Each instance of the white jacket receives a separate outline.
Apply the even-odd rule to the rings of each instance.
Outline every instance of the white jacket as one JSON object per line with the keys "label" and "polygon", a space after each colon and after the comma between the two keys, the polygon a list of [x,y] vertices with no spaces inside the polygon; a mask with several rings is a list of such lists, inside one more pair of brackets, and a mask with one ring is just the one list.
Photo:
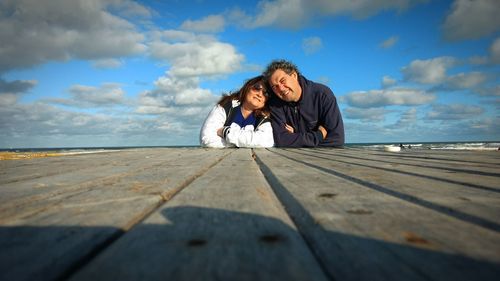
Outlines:
{"label": "white jacket", "polygon": [[[266,122],[262,123],[255,129],[253,125],[248,125],[242,128],[237,124],[233,122],[230,126],[230,130],[225,139],[222,138],[217,135],[217,130],[224,126],[227,116],[224,108],[218,104],[217,104],[208,115],[201,129],[200,136],[200,142],[201,146],[206,147],[220,148],[229,147],[248,147],[252,148],[265,147],[272,147],[274,144],[271,122]],[[239,101],[233,99],[232,104],[233,108],[239,106]]]}

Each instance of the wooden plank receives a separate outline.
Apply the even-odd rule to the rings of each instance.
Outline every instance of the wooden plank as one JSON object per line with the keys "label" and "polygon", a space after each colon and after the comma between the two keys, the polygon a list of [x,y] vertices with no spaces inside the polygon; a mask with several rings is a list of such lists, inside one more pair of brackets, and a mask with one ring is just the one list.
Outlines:
{"label": "wooden plank", "polygon": [[[357,153],[352,153],[344,151],[338,151],[334,152],[326,150],[294,150],[298,153],[304,153],[322,159],[330,159],[335,156],[337,162],[382,170],[391,172],[430,178],[457,184],[465,185],[474,188],[487,190],[500,193],[500,186],[499,182],[500,174],[500,153],[493,152],[493,154],[498,154],[497,163],[480,164],[476,161],[468,162],[465,155],[455,156],[452,160],[449,156],[446,160],[441,161],[436,164],[436,160],[430,162],[412,158],[407,154],[403,158],[399,153],[394,156],[395,153],[386,152],[381,154]],[[481,176],[481,184],[477,184],[476,176]]]}
{"label": "wooden plank", "polygon": [[[300,150],[288,150],[278,152],[288,157],[304,159],[314,166],[328,168],[346,177],[352,177],[370,183],[375,189],[382,190],[393,195],[410,201],[417,202],[423,206],[444,212],[495,230],[500,232],[500,224],[498,220],[500,216],[500,189],[495,188],[499,183],[500,177],[495,177],[478,173],[472,177],[471,174],[455,172],[451,174],[443,170],[413,167],[409,168],[402,164],[395,168],[381,160],[377,161],[373,159],[363,161],[359,156],[353,159],[340,157],[333,154],[318,153],[314,151]],[[474,182],[468,184],[464,179]]]}
{"label": "wooden plank", "polygon": [[[12,160],[0,161],[0,184],[2,184],[36,178],[79,170],[102,165],[107,165],[116,162],[113,154],[117,152],[103,152],[92,154],[71,155],[43,158],[37,158],[17,160]],[[135,151],[120,151],[120,158],[134,157]],[[86,166],[89,162],[95,164],[92,166]],[[86,160],[82,164],[82,159]],[[53,169],[47,169],[47,167],[51,167]]]}
{"label": "wooden plank", "polygon": [[251,156],[250,149],[239,149],[202,176],[197,179],[151,216],[122,237],[69,280],[317,280],[327,280],[323,272],[277,200]]}
{"label": "wooden plank", "polygon": [[[85,155],[38,159],[26,160],[18,160],[0,161],[1,164],[6,163],[4,168],[9,172],[9,177],[2,182],[2,197],[0,200],[0,204],[13,203],[12,200],[19,200],[24,197],[29,197],[39,195],[53,197],[52,191],[63,192],[65,186],[74,186],[114,177],[149,165],[152,166],[167,161],[163,158],[157,159],[169,150],[163,152],[155,153],[148,152],[144,155],[140,152],[133,153],[128,151],[112,155]],[[28,161],[32,164],[23,164]]]}
{"label": "wooden plank", "polygon": [[[356,154],[373,154],[379,156],[400,158],[417,159],[425,160],[430,162],[434,161],[435,163],[446,162],[454,162],[487,165],[489,164],[498,165],[498,151],[481,151],[459,150],[446,150],[438,149],[434,150],[426,149],[405,149],[395,153],[393,152],[387,152],[380,150],[375,150],[354,148],[343,149],[343,152],[355,151]],[[457,154],[463,158],[462,160],[457,158]]]}
{"label": "wooden plank", "polygon": [[[329,161],[306,155],[275,149],[270,150],[256,150],[257,160],[273,189],[297,225],[299,230],[317,255],[322,265],[335,280],[496,280],[500,274],[500,236],[499,232],[436,210],[404,198],[398,197],[381,189],[386,187],[385,179],[392,185],[393,174],[378,169],[378,177],[367,175],[366,171],[355,165],[349,166],[343,163],[345,170],[339,172],[335,150],[330,151],[332,155]],[[393,188],[408,184],[399,177],[400,183]],[[417,183],[412,187],[420,190],[422,186]],[[454,196],[453,190],[449,189],[448,196]],[[444,182],[441,186],[449,185]]]}
{"label": "wooden plank", "polygon": [[396,153],[392,152],[361,150],[346,149],[336,152],[336,156],[346,156],[354,159],[359,158],[368,160],[369,159],[378,160],[386,163],[390,163],[396,165],[401,163],[419,168],[430,168],[439,170],[443,170],[451,172],[460,172],[473,174],[477,173],[499,177],[500,175],[500,153],[489,151],[479,151],[472,154],[466,151],[452,152],[454,151],[415,151],[405,150]]}
{"label": "wooden plank", "polygon": [[[176,173],[183,175],[190,175],[191,165],[198,165],[197,162],[201,161],[202,165],[209,165],[204,161],[211,159],[206,157],[206,150],[192,149],[179,150],[159,149],[161,150],[137,151],[131,155],[130,152],[115,154],[111,162],[106,161],[106,165],[95,164],[95,157],[78,156],[81,169],[77,170],[73,169],[64,173],[54,174],[50,171],[58,170],[59,166],[66,166],[64,162],[50,162],[46,165],[41,165],[44,169],[39,173],[47,173],[47,176],[40,176],[36,178],[13,182],[1,185],[0,214],[0,222],[21,218],[45,208],[65,201],[65,198],[96,189],[100,192],[103,186],[110,187],[120,183],[131,184],[135,195],[142,194],[161,194],[168,197],[169,192],[168,187],[164,190],[157,189],[162,181],[169,180],[182,180]],[[210,153],[215,159],[224,153],[223,151],[214,150]],[[18,169],[17,173],[22,173],[22,169]],[[70,156],[69,163],[74,160]]]}
{"label": "wooden plank", "polygon": [[[50,280],[59,279],[69,274],[82,263],[89,259],[150,213],[162,203],[217,163],[231,151],[198,149],[164,150],[159,149],[122,154],[118,153],[113,154],[115,165],[95,165],[97,169],[90,169],[98,179],[92,179],[90,174],[71,171],[66,173],[0,185],[0,194],[14,186],[21,187],[20,200],[11,197],[10,209],[2,207],[0,229],[0,280]],[[48,195],[31,201],[25,201],[37,187],[32,185],[33,180],[47,182]],[[79,156],[79,160],[90,166],[94,162],[94,157]],[[54,180],[63,177],[65,182],[59,185]],[[65,165],[64,161],[50,165]]]}
{"label": "wooden plank", "polygon": [[[251,158],[249,150],[171,149],[145,150],[104,155],[88,155],[0,162],[0,280],[48,280],[72,278],[128,279],[226,279],[259,280],[280,279],[323,280],[495,280],[500,274],[499,248],[498,179],[499,153],[425,151],[394,153],[314,149],[287,149],[255,150],[260,167],[299,228],[291,222]],[[152,211],[175,195],[157,212]]]}

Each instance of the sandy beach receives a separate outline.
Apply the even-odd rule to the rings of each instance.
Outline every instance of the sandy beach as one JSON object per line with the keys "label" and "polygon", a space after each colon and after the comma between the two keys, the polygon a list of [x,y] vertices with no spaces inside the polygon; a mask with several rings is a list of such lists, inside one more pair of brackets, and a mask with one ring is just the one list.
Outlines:
{"label": "sandy beach", "polygon": [[9,160],[28,159],[37,158],[48,157],[52,157],[65,155],[64,153],[48,152],[0,152],[0,160]]}

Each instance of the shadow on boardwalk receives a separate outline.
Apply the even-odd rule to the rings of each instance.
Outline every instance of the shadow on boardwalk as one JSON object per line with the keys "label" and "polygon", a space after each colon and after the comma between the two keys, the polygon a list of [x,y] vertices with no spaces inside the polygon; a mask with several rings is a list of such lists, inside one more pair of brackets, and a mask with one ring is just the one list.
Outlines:
{"label": "shadow on boardwalk", "polygon": [[[204,280],[494,280],[500,276],[500,265],[456,255],[443,253],[436,250],[396,244],[325,230],[305,214],[295,220],[300,222],[301,228],[316,228],[317,231],[309,231],[301,233],[315,233],[316,237],[301,234],[293,228],[279,220],[259,215],[215,209],[185,206],[166,208],[156,214],[163,223],[153,224],[141,223],[125,234],[121,229],[106,227],[60,226],[0,226],[0,280]],[[338,250],[330,252],[321,251],[333,248]],[[330,245],[314,244],[322,242]]]}

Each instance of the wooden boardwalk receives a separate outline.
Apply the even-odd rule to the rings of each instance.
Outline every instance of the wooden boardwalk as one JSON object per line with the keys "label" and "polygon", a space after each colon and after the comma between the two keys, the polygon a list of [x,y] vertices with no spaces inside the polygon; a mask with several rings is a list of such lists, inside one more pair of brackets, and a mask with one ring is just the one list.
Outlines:
{"label": "wooden boardwalk", "polygon": [[290,280],[500,280],[500,152],[408,150],[396,153],[354,149],[245,149],[160,148],[21,160],[0,160],[0,280]]}

